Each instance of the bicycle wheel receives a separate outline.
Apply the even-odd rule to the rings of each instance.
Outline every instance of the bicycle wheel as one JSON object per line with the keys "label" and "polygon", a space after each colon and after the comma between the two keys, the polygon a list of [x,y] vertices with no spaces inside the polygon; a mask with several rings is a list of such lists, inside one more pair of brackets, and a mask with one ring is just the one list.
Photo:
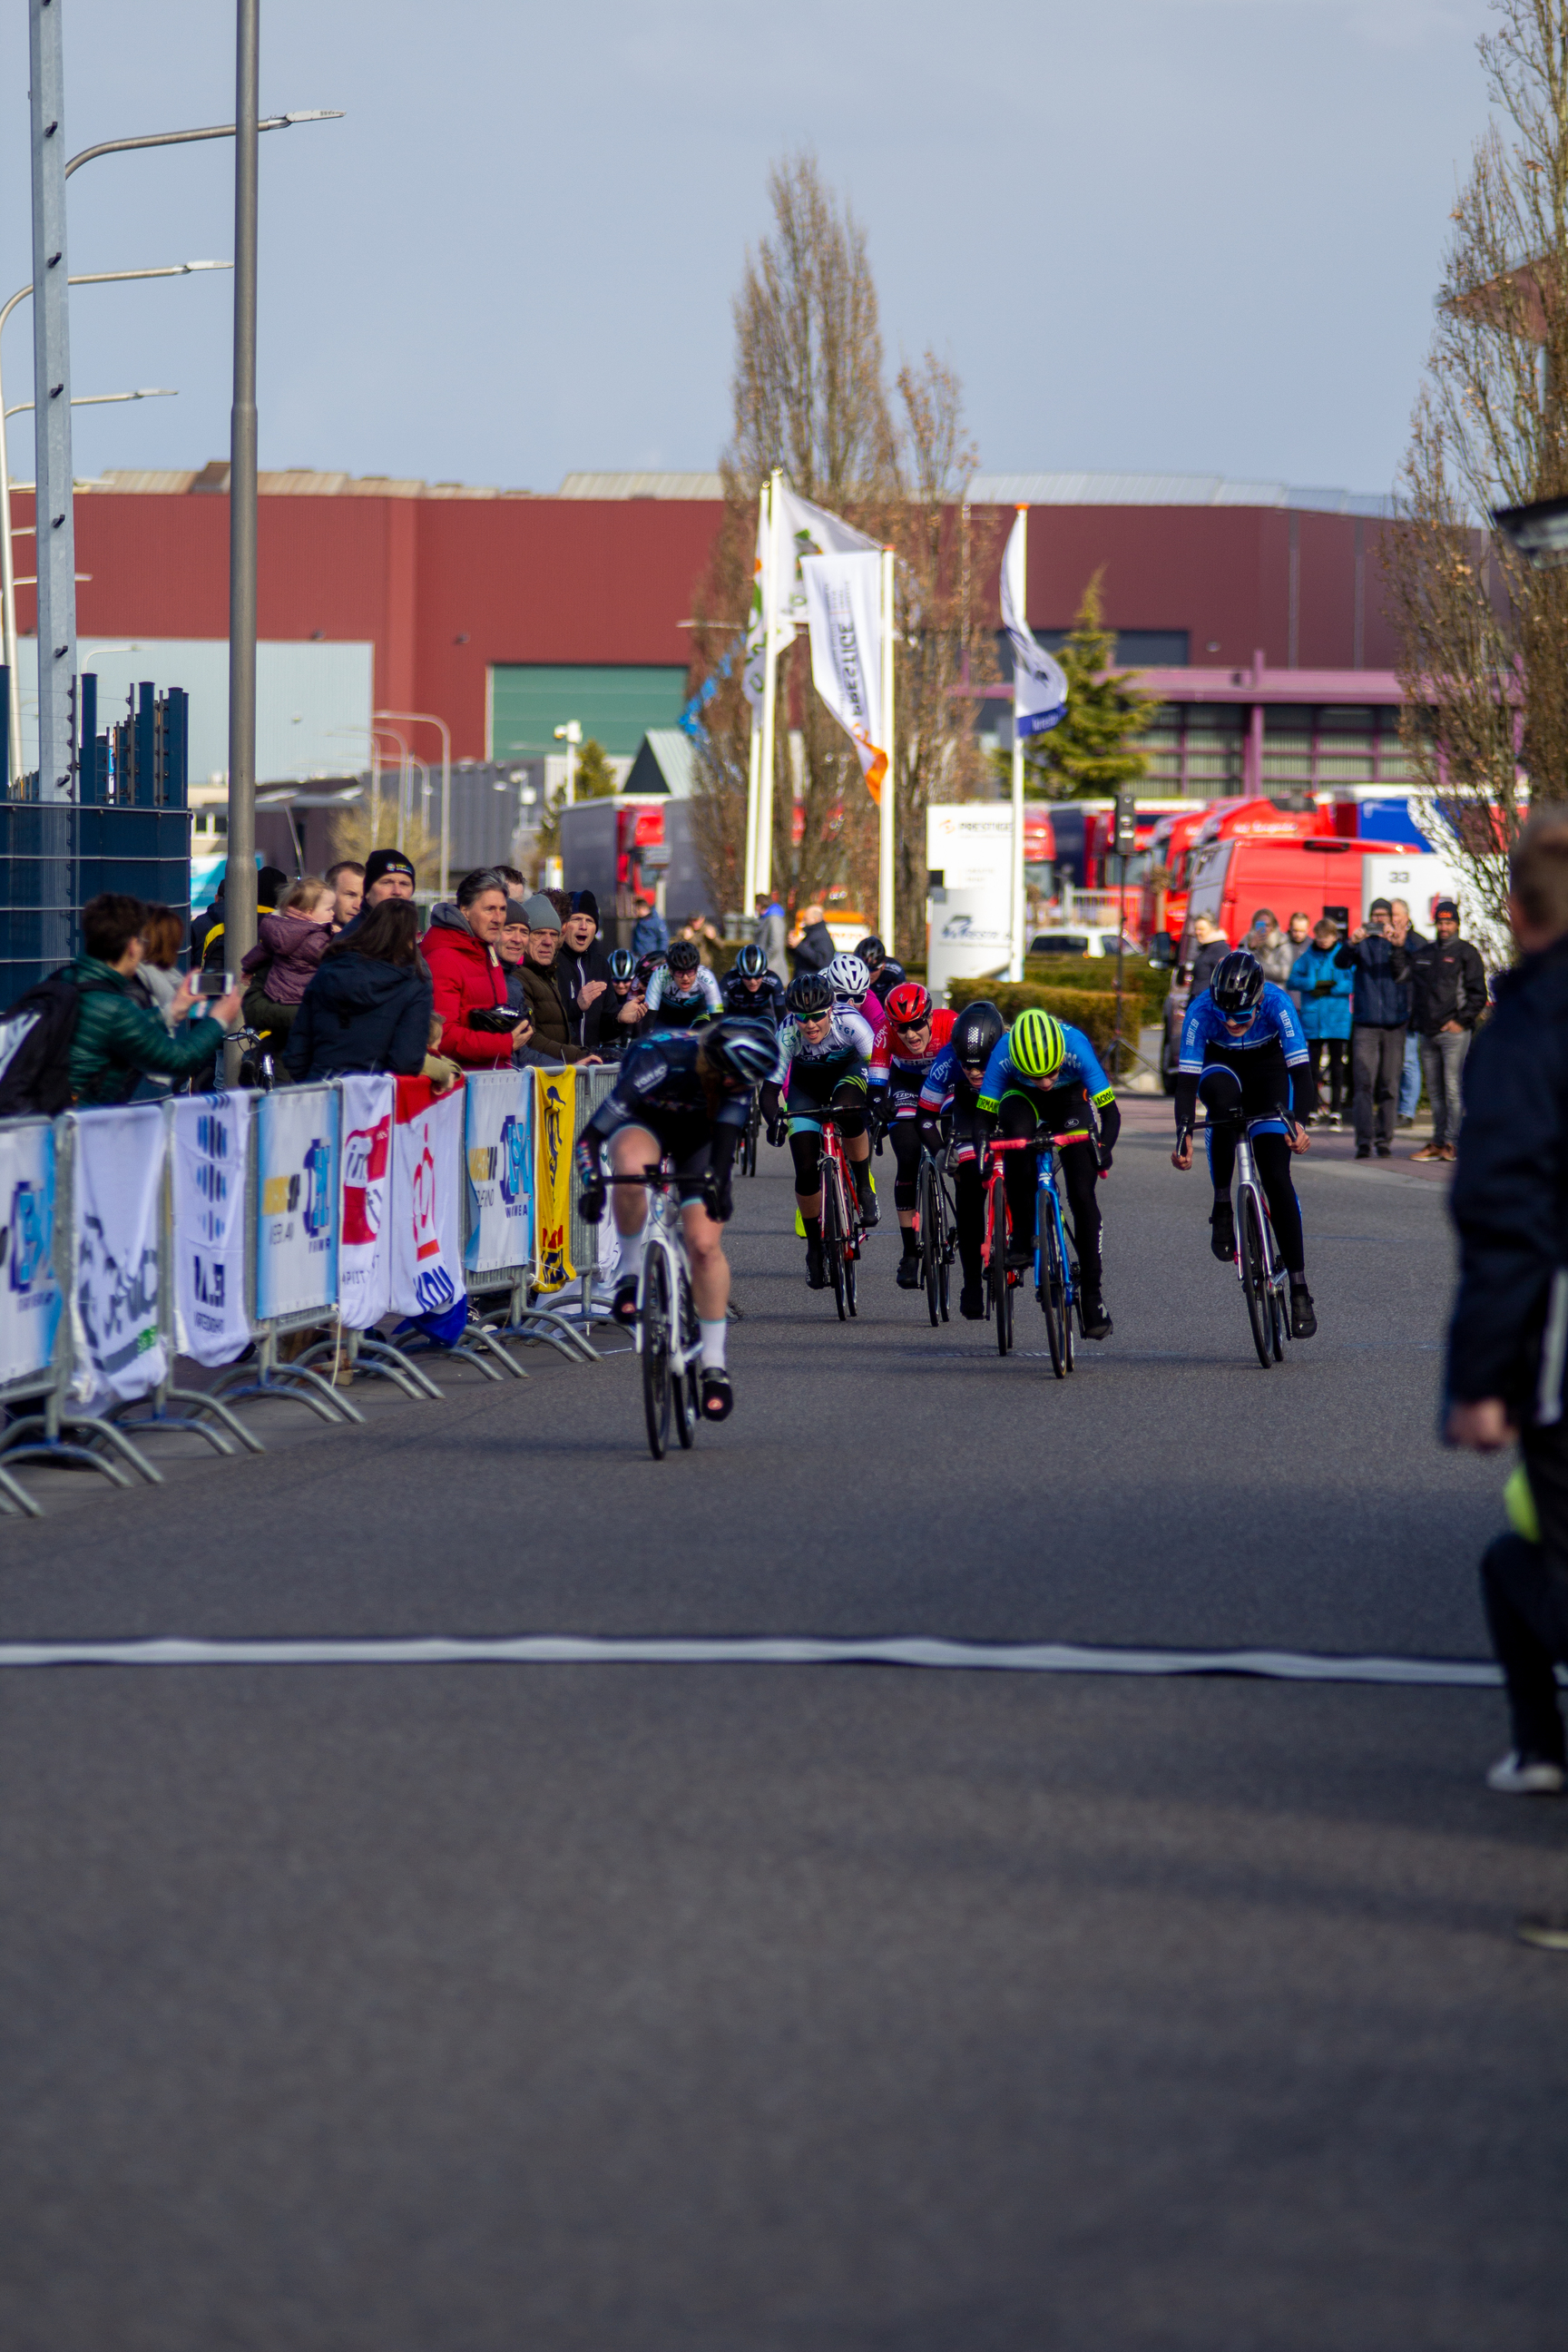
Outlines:
{"label": "bicycle wheel", "polygon": [[1043,1191],[1038,1198],[1037,1213],[1042,1229],[1037,1262],[1040,1275],[1038,1298],[1047,1327],[1047,1346],[1054,1374],[1061,1380],[1070,1368],[1070,1324],[1067,1316],[1065,1275],[1060,1255],[1060,1241],[1051,1203]]}
{"label": "bicycle wheel", "polygon": [[671,1318],[668,1267],[663,1249],[656,1244],[648,1249],[644,1266],[640,1325],[645,1412],[650,1453],[657,1461],[663,1458],[668,1447],[671,1410]]}
{"label": "bicycle wheel", "polygon": [[823,1170],[821,1218],[823,1246],[826,1259],[839,1319],[847,1319],[843,1245],[844,1224],[842,1202],[836,1163],[825,1162]]}
{"label": "bicycle wheel", "polygon": [[917,1220],[919,1231],[921,1279],[926,1297],[930,1322],[934,1328],[941,1319],[941,1288],[942,1243],[935,1172],[929,1160],[921,1160],[917,1187]]}
{"label": "bicycle wheel", "polygon": [[844,1253],[844,1294],[849,1316],[858,1316],[858,1272],[859,1232],[847,1222],[847,1234]]}
{"label": "bicycle wheel", "polygon": [[1255,1347],[1261,1367],[1269,1370],[1273,1361],[1272,1312],[1268,1286],[1267,1263],[1256,1196],[1247,1189],[1242,1191],[1239,1203],[1238,1261]]}
{"label": "bicycle wheel", "polygon": [[940,1173],[933,1171],[933,1184],[938,1208],[940,1306],[942,1321],[950,1320],[950,1297],[951,1272],[956,1252],[956,1233],[945,1183]]}
{"label": "bicycle wheel", "polygon": [[700,1409],[698,1365],[700,1339],[689,1279],[683,1267],[678,1272],[679,1313],[675,1326],[683,1334],[679,1366],[672,1352],[671,1383],[672,1414],[677,1437],[683,1450],[691,1448]]}

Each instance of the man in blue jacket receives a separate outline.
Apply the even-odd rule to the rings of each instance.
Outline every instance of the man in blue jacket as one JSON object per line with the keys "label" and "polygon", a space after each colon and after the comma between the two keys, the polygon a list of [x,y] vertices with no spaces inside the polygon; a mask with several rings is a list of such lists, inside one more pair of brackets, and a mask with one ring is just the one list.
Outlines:
{"label": "man in blue jacket", "polygon": [[1409,1013],[1409,990],[1398,978],[1391,901],[1380,898],[1373,900],[1367,919],[1335,953],[1338,963],[1353,973],[1352,1016],[1351,1042],[1356,1159],[1371,1157],[1374,1136],[1377,1157],[1391,1156]]}
{"label": "man in blue jacket", "polygon": [[1329,1074],[1329,1107],[1315,1114],[1318,1123],[1337,1127],[1344,1106],[1352,1023],[1353,979],[1350,971],[1342,965],[1337,953],[1338,928],[1331,919],[1321,919],[1311,935],[1311,944],[1297,957],[1289,974],[1289,992],[1297,1006],[1301,1027],[1310,1047],[1314,1078],[1321,1094],[1325,1058]]}

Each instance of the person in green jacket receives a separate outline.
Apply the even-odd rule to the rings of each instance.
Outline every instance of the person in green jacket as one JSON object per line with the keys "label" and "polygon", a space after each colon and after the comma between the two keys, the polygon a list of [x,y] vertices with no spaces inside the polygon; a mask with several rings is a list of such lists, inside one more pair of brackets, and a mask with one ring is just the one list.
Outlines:
{"label": "person in green jacket", "polygon": [[[68,969],[79,992],[79,1012],[70,1051],[69,1070],[73,1102],[81,1108],[122,1103],[130,1098],[142,1072],[153,1071],[181,1079],[210,1063],[241,1011],[237,988],[212,1004],[210,1017],[197,1016],[174,1034],[163,1013],[138,1002],[132,980],[142,955],[142,933],[148,911],[140,900],[126,895],[102,894],[89,901],[82,911],[83,951]],[[185,975],[169,1005],[170,1017],[183,1021],[192,1003],[192,975]]]}

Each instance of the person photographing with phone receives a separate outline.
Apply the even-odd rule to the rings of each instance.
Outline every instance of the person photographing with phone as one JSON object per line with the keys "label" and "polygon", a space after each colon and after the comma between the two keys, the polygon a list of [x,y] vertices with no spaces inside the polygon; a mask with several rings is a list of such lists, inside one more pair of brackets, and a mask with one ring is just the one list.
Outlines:
{"label": "person photographing with phone", "polygon": [[78,1010],[68,1055],[71,1101],[84,1108],[129,1102],[144,1073],[158,1073],[178,1081],[209,1066],[240,1013],[240,992],[230,982],[219,995],[198,1002],[198,986],[227,976],[186,972],[163,1013],[137,1003],[132,982],[143,957],[142,932],[149,911],[140,899],[118,894],[101,894],[86,904],[81,919],[83,951],[68,970],[78,994]]}

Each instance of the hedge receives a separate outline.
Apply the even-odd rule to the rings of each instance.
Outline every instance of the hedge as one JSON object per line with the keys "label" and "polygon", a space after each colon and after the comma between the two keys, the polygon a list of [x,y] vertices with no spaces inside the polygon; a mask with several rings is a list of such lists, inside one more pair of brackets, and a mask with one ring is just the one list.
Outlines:
{"label": "hedge", "polygon": [[[955,979],[949,984],[949,1002],[955,1010],[982,998],[994,1003],[1010,1024],[1019,1012],[1036,1006],[1082,1030],[1103,1062],[1110,1054],[1116,1025],[1116,990],[1048,986],[1030,982],[1019,983]],[[1140,1023],[1138,1000],[1129,992],[1125,1001],[1123,1034],[1128,1045],[1135,1047]]]}

